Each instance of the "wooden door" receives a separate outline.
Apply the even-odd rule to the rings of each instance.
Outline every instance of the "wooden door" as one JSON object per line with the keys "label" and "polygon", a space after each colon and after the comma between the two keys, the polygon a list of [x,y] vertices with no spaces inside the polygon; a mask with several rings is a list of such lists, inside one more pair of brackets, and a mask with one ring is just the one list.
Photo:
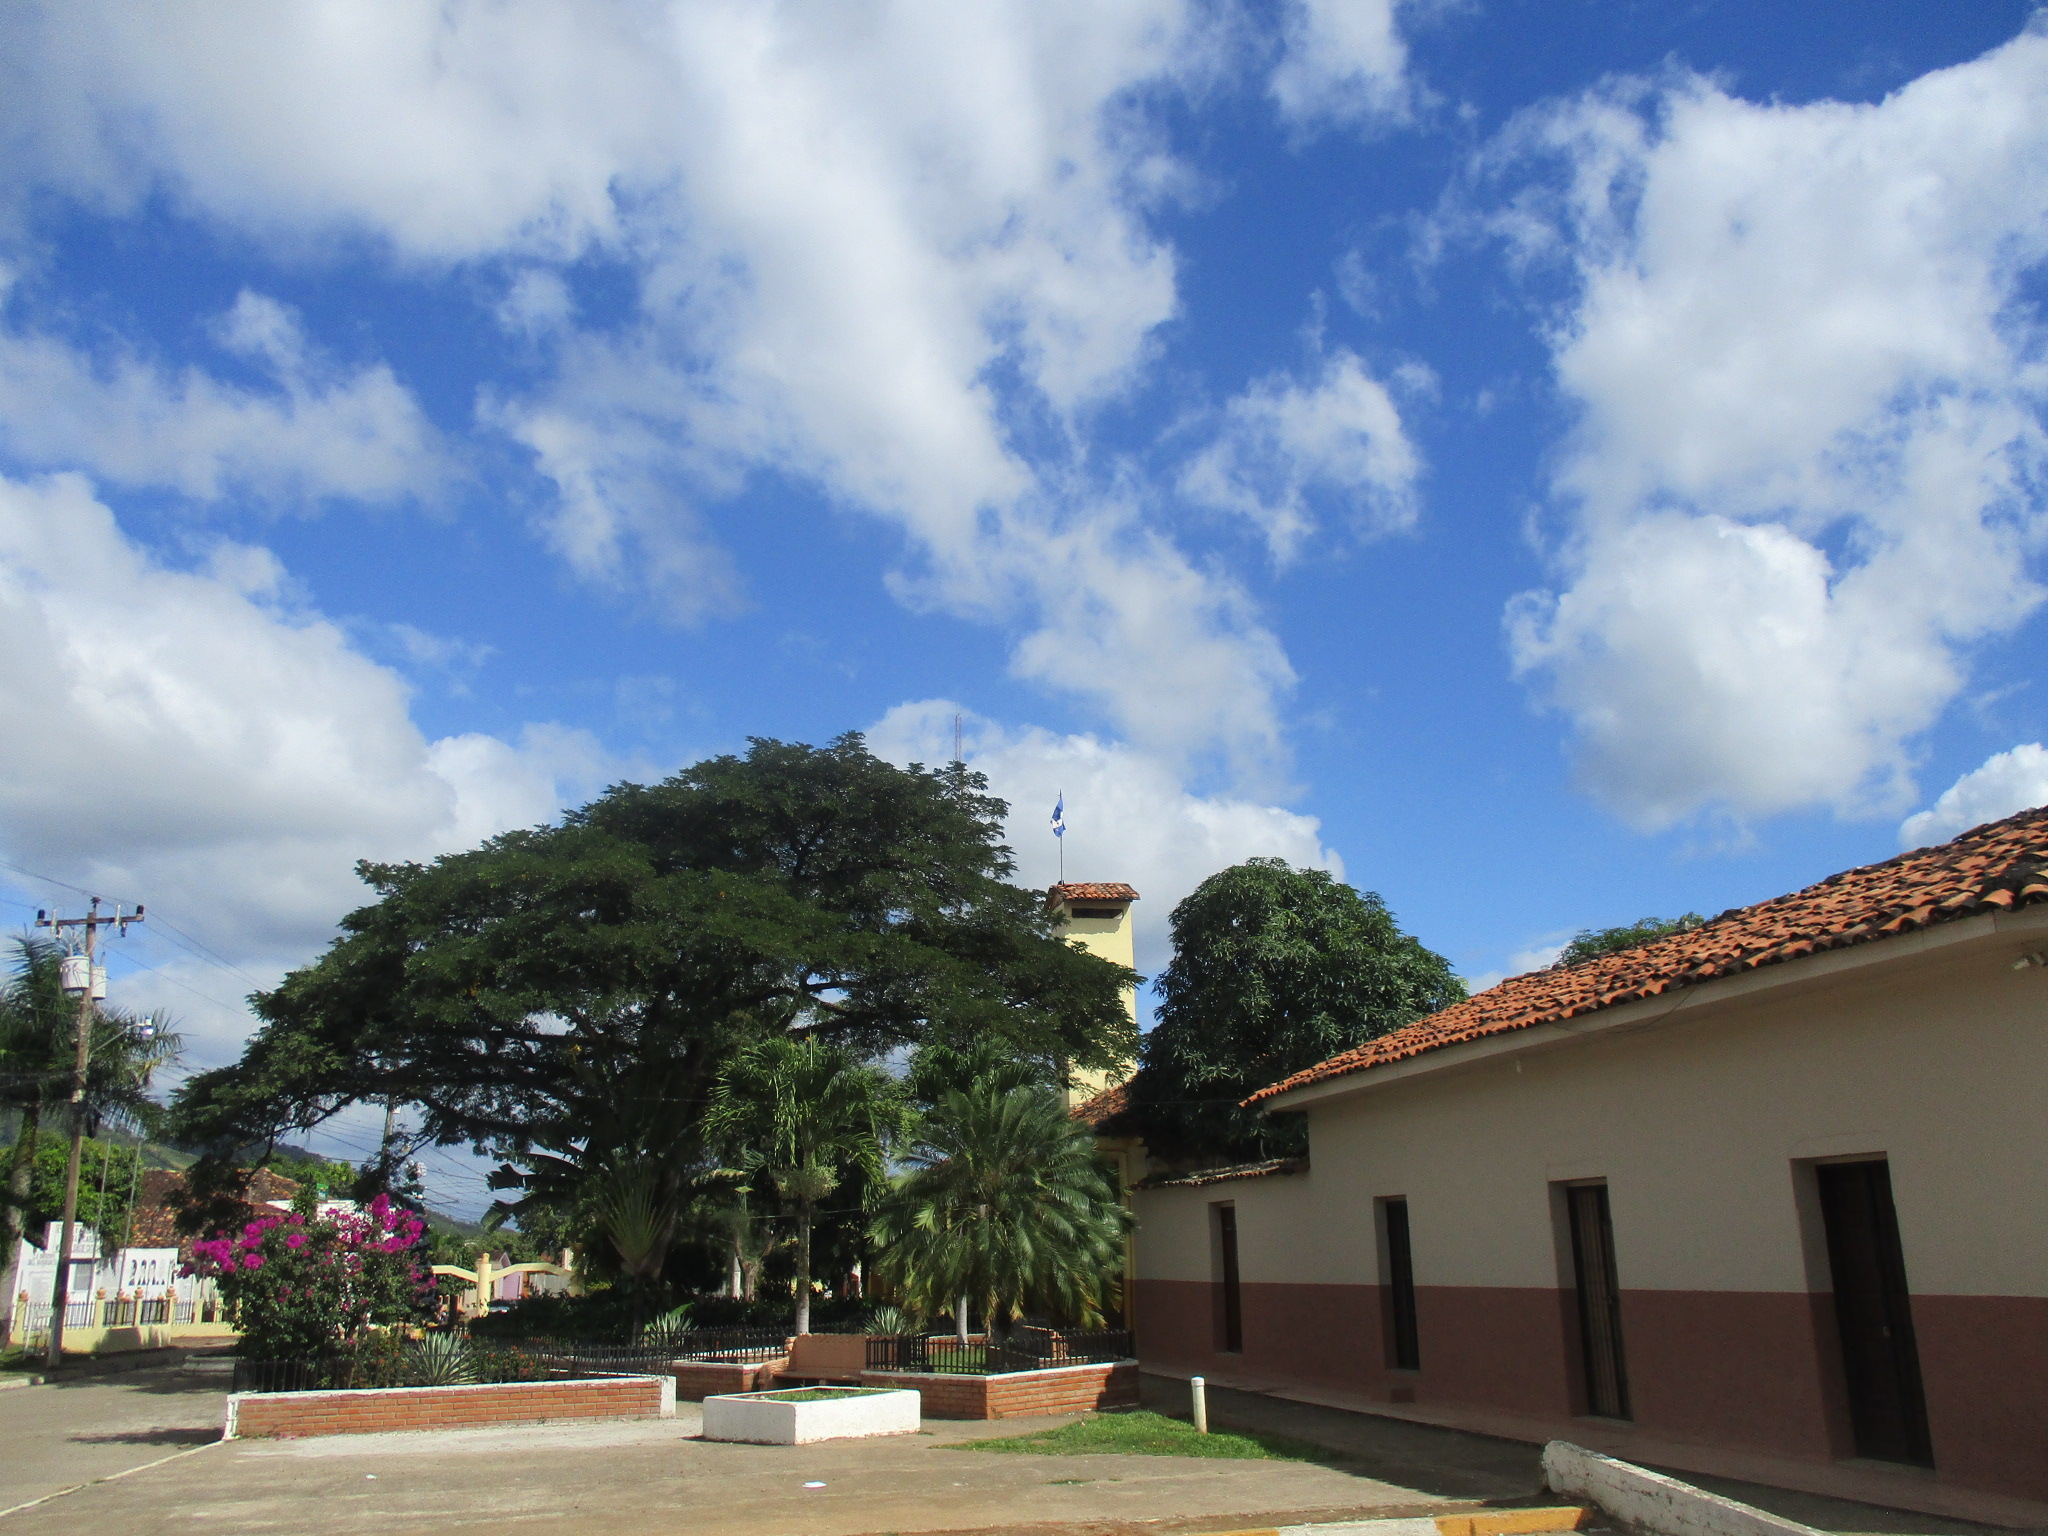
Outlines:
{"label": "wooden door", "polygon": [[1396,1369],[1419,1370],[1419,1339],[1408,1206],[1406,1199],[1393,1198],[1382,1202],[1387,1261],[1386,1294],[1389,1309],[1388,1364]]}
{"label": "wooden door", "polygon": [[1858,1456],[1928,1466],[1934,1464],[1901,1244],[1887,1165],[1882,1159],[1816,1166],[1851,1418]]}
{"label": "wooden door", "polygon": [[1620,1300],[1607,1186],[1601,1184],[1566,1187],[1577,1289],[1587,1411],[1593,1415],[1624,1419],[1631,1417],[1620,1311]]}
{"label": "wooden door", "polygon": [[1238,1353],[1242,1351],[1242,1312],[1237,1223],[1234,1205],[1225,1204],[1216,1207],[1222,1306],[1220,1347],[1223,1352]]}

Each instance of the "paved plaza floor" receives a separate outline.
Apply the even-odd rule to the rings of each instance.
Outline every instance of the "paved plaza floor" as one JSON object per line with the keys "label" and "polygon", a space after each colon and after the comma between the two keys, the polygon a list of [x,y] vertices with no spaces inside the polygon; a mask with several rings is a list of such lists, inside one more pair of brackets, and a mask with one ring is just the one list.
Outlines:
{"label": "paved plaza floor", "polygon": [[[1327,1463],[1113,1455],[989,1455],[950,1448],[973,1439],[1029,1433],[1065,1419],[1015,1420],[992,1424],[933,1423],[922,1435],[799,1447],[759,1447],[702,1442],[695,1405],[681,1405],[676,1419],[274,1441],[216,1442],[224,1397],[221,1378],[169,1368],[106,1381],[64,1383],[0,1392],[0,1510],[44,1499],[0,1516],[0,1536],[111,1530],[123,1536],[327,1536],[479,1530],[513,1536],[579,1532],[776,1536],[866,1536],[1005,1531],[1024,1536],[1168,1536],[1260,1526],[1443,1513],[1538,1495],[1536,1447],[1234,1393],[1216,1393],[1211,1412],[1221,1422],[1286,1434],[1332,1448]],[[1802,1511],[1839,1531],[1967,1533],[1967,1527],[1845,1507]]]}

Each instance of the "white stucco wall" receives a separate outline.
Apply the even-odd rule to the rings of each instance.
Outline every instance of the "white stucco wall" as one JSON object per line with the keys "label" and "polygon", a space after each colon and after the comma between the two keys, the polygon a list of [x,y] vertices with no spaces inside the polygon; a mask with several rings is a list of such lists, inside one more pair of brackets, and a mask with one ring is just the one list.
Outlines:
{"label": "white stucco wall", "polygon": [[1716,1003],[1704,994],[1663,1021],[1630,1031],[1592,1032],[1543,1050],[1494,1057],[1458,1070],[1391,1081],[1310,1107],[1312,1173],[1141,1194],[1140,1276],[1209,1281],[1208,1205],[1226,1199],[1236,1204],[1245,1281],[1375,1283],[1374,1197],[1408,1198],[1417,1283],[1444,1286],[1552,1286],[1560,1283],[1550,1184],[1597,1176],[1608,1181],[1621,1283],[1625,1289],[1796,1291],[1828,1287],[1816,1224],[1795,1199],[1795,1162],[1867,1152],[1888,1157],[1912,1290],[1928,1294],[2048,1296],[2048,969],[2012,970],[2015,945],[1988,921],[1977,936],[1935,946],[1888,940],[1845,968],[1837,956],[1775,968],[1781,983]]}

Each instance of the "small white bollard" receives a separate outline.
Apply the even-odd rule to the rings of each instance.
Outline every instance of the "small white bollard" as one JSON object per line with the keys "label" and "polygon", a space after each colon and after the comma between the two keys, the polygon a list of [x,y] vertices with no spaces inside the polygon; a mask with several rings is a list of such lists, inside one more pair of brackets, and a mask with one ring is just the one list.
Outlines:
{"label": "small white bollard", "polygon": [[1205,1378],[1193,1375],[1190,1379],[1192,1423],[1197,1433],[1205,1435],[1209,1432],[1208,1427],[1206,1405],[1206,1389]]}

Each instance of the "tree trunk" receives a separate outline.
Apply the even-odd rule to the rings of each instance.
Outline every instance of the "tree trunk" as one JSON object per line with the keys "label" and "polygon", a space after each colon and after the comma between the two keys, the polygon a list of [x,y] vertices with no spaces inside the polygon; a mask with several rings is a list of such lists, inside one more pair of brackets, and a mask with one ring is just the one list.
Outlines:
{"label": "tree trunk", "polygon": [[733,1299],[740,1299],[745,1293],[745,1279],[741,1257],[736,1240],[731,1258],[727,1287],[727,1295]]}
{"label": "tree trunk", "polygon": [[[36,1101],[25,1108],[8,1176],[7,1204],[0,1212],[0,1264],[0,1323],[11,1323],[16,1300],[20,1240],[26,1232],[26,1209],[32,1186],[34,1161],[39,1137],[41,1105]],[[6,1327],[0,1327],[0,1335],[8,1334]]]}
{"label": "tree trunk", "polygon": [[797,1220],[795,1334],[802,1335],[810,1332],[810,1300],[812,1207],[809,1198],[799,1201]]}
{"label": "tree trunk", "polygon": [[955,1311],[956,1331],[957,1342],[964,1346],[968,1341],[970,1318],[970,1298],[964,1291],[957,1299]]}

